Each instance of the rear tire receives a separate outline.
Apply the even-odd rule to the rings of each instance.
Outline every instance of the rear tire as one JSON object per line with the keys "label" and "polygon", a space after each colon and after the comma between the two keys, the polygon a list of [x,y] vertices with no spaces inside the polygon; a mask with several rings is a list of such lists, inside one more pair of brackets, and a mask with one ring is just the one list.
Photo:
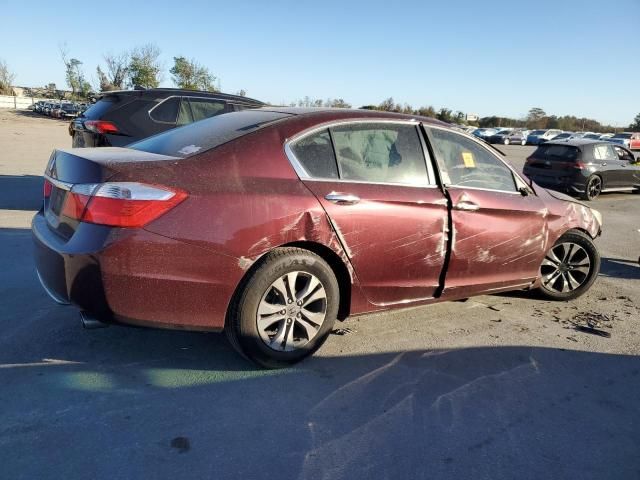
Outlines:
{"label": "rear tire", "polygon": [[540,284],[539,291],[543,297],[553,300],[560,300],[565,301],[577,298],[586,292],[592,285],[596,279],[600,268],[600,255],[595,245],[589,236],[577,230],[567,232],[559,238],[547,253],[540,267]]}
{"label": "rear tire", "polygon": [[593,175],[588,178],[585,188],[585,190],[580,197],[584,200],[590,201],[596,199],[600,194],[602,190],[603,186],[602,179],[597,175]]}
{"label": "rear tire", "polygon": [[326,340],[336,320],[339,304],[339,288],[335,275],[327,263],[319,256],[303,249],[287,247],[275,249],[263,257],[257,266],[241,284],[230,307],[226,322],[225,331],[231,343],[237,351],[260,366],[267,368],[282,368],[292,365],[313,354]]}

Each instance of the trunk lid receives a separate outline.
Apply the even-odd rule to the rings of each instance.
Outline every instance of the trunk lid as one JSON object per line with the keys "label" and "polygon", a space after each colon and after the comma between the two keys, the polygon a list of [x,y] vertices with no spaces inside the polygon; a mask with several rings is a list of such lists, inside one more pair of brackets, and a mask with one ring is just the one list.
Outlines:
{"label": "trunk lid", "polygon": [[130,170],[141,163],[166,160],[178,160],[177,158],[124,148],[84,148],[80,149],[66,149],[54,150],[51,156],[45,172],[44,213],[49,228],[65,239],[69,239],[77,229],[80,221],[65,215],[65,209],[70,207],[68,200],[72,188],[79,188],[85,194],[89,195],[94,186],[106,182],[115,175]]}
{"label": "trunk lid", "polygon": [[580,150],[576,146],[568,145],[544,144],[535,151],[527,161],[526,166],[530,169],[535,169],[543,173],[553,174],[559,172],[569,172],[576,168],[581,156]]}

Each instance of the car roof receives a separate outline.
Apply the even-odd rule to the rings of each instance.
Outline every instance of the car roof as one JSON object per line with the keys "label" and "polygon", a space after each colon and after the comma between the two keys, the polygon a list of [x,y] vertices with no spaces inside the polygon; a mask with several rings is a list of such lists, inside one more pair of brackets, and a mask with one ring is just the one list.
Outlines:
{"label": "car roof", "polygon": [[610,142],[602,141],[593,139],[573,138],[575,139],[570,139],[566,141],[556,141],[552,140],[544,143],[540,146],[549,145],[559,145],[579,147],[587,145],[597,144],[608,145],[615,145]]}
{"label": "car roof", "polygon": [[439,126],[452,128],[452,125],[442,121],[428,117],[392,112],[363,109],[354,109],[321,107],[277,107],[270,106],[260,108],[260,110],[278,112],[294,116],[309,118],[318,117],[319,120],[326,116],[330,116],[334,119],[353,119],[358,118],[386,120],[413,120]]}
{"label": "car roof", "polygon": [[227,94],[220,92],[212,92],[197,90],[173,88],[155,88],[151,89],[116,90],[100,92],[97,96],[98,99],[112,95],[126,95],[149,96],[165,96],[167,97],[179,95],[205,97],[217,98],[230,101],[260,105],[266,105],[265,103],[255,99],[238,95]]}

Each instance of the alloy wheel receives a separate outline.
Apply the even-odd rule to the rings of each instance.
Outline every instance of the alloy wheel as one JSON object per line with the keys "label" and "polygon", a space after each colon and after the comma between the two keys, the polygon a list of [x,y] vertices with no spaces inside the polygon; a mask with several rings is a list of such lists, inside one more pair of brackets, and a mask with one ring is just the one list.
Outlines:
{"label": "alloy wheel", "polygon": [[271,349],[282,352],[295,350],[305,346],[317,335],[325,320],[327,308],[327,294],[321,281],[313,274],[302,271],[292,271],[278,278],[267,289],[259,303],[256,318],[258,332],[263,342]]}
{"label": "alloy wheel", "polygon": [[591,199],[595,198],[601,193],[602,187],[602,182],[599,176],[593,176],[589,181],[587,188],[588,197]]}
{"label": "alloy wheel", "polygon": [[584,284],[588,280],[591,269],[591,261],[587,252],[583,247],[575,243],[569,242],[565,242],[554,246],[547,254],[541,265],[541,273],[542,283],[544,287],[554,292],[563,293],[574,291]]}

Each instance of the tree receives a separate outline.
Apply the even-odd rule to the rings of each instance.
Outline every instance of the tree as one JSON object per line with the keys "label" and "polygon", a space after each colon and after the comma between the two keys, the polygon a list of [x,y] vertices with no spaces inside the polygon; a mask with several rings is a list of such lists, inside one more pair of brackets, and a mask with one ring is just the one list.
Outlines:
{"label": "tree", "polygon": [[459,111],[457,111],[452,118],[453,122],[460,125],[461,124],[465,124],[466,122],[466,116],[463,112]]}
{"label": "tree", "polygon": [[216,77],[205,67],[199,64],[193,59],[189,60],[182,56],[180,57],[174,57],[174,66],[170,71],[174,83],[180,88],[195,90],[216,91],[215,83]]}
{"label": "tree", "polygon": [[91,85],[87,82],[81,69],[82,62],[75,58],[69,58],[68,51],[66,46],[61,46],[60,49],[62,60],[65,66],[65,73],[67,85],[72,89],[72,98],[86,98],[91,90]]}
{"label": "tree", "polygon": [[131,51],[129,64],[127,73],[129,86],[134,87],[138,86],[144,88],[157,88],[161,80],[161,74],[162,66],[159,61],[160,49],[155,45],[151,43],[136,47]]}
{"label": "tree", "polygon": [[527,125],[533,128],[545,128],[545,120],[547,116],[546,112],[542,109],[538,107],[535,107],[530,109],[527,116],[526,121],[527,119]]}
{"label": "tree", "polygon": [[108,53],[103,56],[106,66],[106,72],[99,66],[97,66],[96,70],[98,78],[100,91],[119,90],[125,88],[125,85],[129,71],[130,63],[130,52],[123,52],[118,54]]}
{"label": "tree", "polygon": [[634,118],[634,122],[629,125],[629,129],[633,131],[640,131],[640,113]]}
{"label": "tree", "polygon": [[10,71],[8,66],[4,60],[0,59],[0,93],[10,95],[12,94],[12,84],[15,78],[15,74]]}
{"label": "tree", "polygon": [[438,115],[434,107],[430,106],[425,107],[423,106],[418,109],[416,113],[421,116],[429,117],[434,118]]}
{"label": "tree", "polygon": [[340,98],[337,99],[327,99],[325,103],[324,104],[325,107],[338,108],[350,108],[353,106]]}
{"label": "tree", "polygon": [[448,123],[452,123],[454,119],[452,117],[452,110],[443,107],[440,110],[437,114],[437,119]]}
{"label": "tree", "polygon": [[380,103],[377,109],[379,110],[386,111],[395,111],[396,107],[394,101],[392,97],[387,98],[387,99]]}

